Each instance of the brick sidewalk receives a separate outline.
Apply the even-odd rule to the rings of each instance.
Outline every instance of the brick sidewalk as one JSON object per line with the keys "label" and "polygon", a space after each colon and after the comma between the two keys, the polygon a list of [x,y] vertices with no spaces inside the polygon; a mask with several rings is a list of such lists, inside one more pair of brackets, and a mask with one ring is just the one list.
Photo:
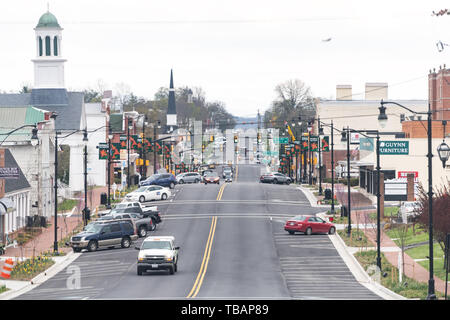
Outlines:
{"label": "brick sidewalk", "polygon": [[[408,277],[414,279],[419,282],[428,283],[429,275],[429,271],[417,262],[407,254],[405,252],[404,257],[404,274]],[[400,249],[398,245],[383,231],[380,234],[381,248],[388,247],[395,247]],[[393,266],[398,267],[398,252],[382,252],[386,258]],[[376,249],[376,242],[377,230],[369,228],[364,230],[366,237],[373,243]],[[445,293],[445,281],[440,279],[435,276],[434,278],[435,282],[435,290]],[[372,210],[364,210],[364,215],[375,211]],[[355,211],[355,218],[357,213]],[[352,218],[353,220],[353,213]]]}
{"label": "brick sidewalk", "polygon": [[[47,228],[43,229],[42,233],[35,237],[35,239],[30,241],[21,248],[18,246],[15,248],[11,247],[7,249],[4,255],[0,257],[33,257],[33,251],[36,256],[46,251],[53,251],[54,241],[54,217],[50,217],[48,223],[52,225]],[[77,211],[71,216],[65,218],[58,214],[58,224],[57,222],[58,232],[57,236],[59,241],[73,231],[78,225],[82,223],[82,217],[80,213],[84,202],[84,198],[78,203],[78,213]],[[92,203],[90,202],[90,198],[88,195],[88,203],[92,213],[100,203],[100,196],[102,192],[107,192],[107,187],[100,187],[92,190]],[[71,248],[63,247],[59,247],[59,252],[67,252],[71,251]],[[0,260],[0,269],[4,263]]]}

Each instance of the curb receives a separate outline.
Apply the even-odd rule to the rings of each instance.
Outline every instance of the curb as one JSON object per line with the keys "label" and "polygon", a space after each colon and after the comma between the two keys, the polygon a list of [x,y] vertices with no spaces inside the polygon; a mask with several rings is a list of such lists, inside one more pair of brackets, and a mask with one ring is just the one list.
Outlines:
{"label": "curb", "polygon": [[317,200],[316,198],[310,190],[299,185],[297,185],[296,188],[304,193],[310,203],[311,206],[313,207],[320,208],[324,208],[331,209],[331,205],[321,205],[317,204]]}
{"label": "curb", "polygon": [[8,300],[13,299],[37,287],[41,284],[48,280],[61,271],[65,268],[75,260],[82,254],[80,253],[75,253],[72,251],[67,254],[64,259],[58,262],[55,262],[55,264],[29,281],[29,284],[24,287],[20,289],[16,290],[11,289],[1,294],[0,295],[0,300]]}
{"label": "curb", "polygon": [[336,232],[335,235],[328,235],[331,241],[342,258],[358,282],[363,285],[368,289],[384,299],[389,300],[407,300],[407,298],[397,294],[374,281],[370,277],[352,254],[348,252],[347,247],[344,242]]}

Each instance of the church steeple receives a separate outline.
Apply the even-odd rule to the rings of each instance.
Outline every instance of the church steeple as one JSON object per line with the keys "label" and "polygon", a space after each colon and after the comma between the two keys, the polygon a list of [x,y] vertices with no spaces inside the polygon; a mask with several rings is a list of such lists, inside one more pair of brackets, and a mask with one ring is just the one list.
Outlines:
{"label": "church steeple", "polygon": [[34,89],[45,88],[65,88],[64,77],[64,63],[66,60],[61,57],[61,50],[62,30],[55,16],[47,10],[40,18],[38,23],[35,28],[36,40],[36,58],[32,60],[34,64]]}
{"label": "church steeple", "polygon": [[177,115],[176,108],[175,95],[175,91],[173,81],[173,72],[171,69],[170,80],[169,97],[168,101],[167,122],[167,126],[177,126]]}

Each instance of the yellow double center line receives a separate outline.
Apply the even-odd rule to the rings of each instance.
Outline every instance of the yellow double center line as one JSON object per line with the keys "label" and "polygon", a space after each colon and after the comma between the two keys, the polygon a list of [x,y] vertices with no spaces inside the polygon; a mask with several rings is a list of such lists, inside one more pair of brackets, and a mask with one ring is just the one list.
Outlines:
{"label": "yellow double center line", "polygon": [[187,297],[188,298],[192,298],[196,297],[201,287],[207,268],[209,261],[211,250],[215,232],[217,222],[217,218],[215,215],[212,219],[209,235],[204,254],[201,266],[193,287]]}
{"label": "yellow double center line", "polygon": [[[192,288],[187,297],[188,298],[195,298],[197,295],[202,285],[207,269],[210,257],[215,232],[217,223],[217,216],[214,216],[212,219],[210,230],[201,266],[199,272]],[[220,189],[216,200],[218,201],[221,200],[226,184],[223,184]]]}
{"label": "yellow double center line", "polygon": [[223,193],[224,190],[226,186],[225,182],[224,185],[223,183],[220,189],[216,200],[218,201],[221,200]]}

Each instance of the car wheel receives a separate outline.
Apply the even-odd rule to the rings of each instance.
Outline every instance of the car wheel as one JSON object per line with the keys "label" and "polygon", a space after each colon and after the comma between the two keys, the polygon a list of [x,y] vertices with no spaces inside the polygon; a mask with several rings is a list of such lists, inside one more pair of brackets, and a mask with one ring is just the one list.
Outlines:
{"label": "car wheel", "polygon": [[166,193],[163,193],[161,197],[161,200],[166,200],[168,197]]}
{"label": "car wheel", "polygon": [[176,186],[175,185],[172,181],[169,186],[171,190],[172,189]]}
{"label": "car wheel", "polygon": [[169,267],[169,274],[172,275],[173,275],[175,271],[175,267],[174,266],[170,266],[172,267]]}
{"label": "car wheel", "polygon": [[137,269],[137,275],[141,276],[142,274],[142,269],[138,268]]}
{"label": "car wheel", "polygon": [[155,231],[157,227],[157,225],[154,219],[152,217],[152,222],[151,231]]}
{"label": "car wheel", "polygon": [[289,234],[292,235],[296,232],[293,231],[288,231]]}
{"label": "car wheel", "polygon": [[309,226],[306,230],[305,234],[307,235],[311,235],[312,234],[312,230]]}
{"label": "car wheel", "polygon": [[145,202],[145,197],[144,196],[140,196],[139,201],[140,202],[142,203]]}
{"label": "car wheel", "polygon": [[330,227],[329,232],[327,232],[331,235],[335,233],[335,227]]}
{"label": "car wheel", "polygon": [[145,226],[141,226],[139,229],[139,237],[146,237],[147,234],[147,230]]}
{"label": "car wheel", "polygon": [[291,181],[289,180],[287,180],[286,183],[288,185],[290,185]]}
{"label": "car wheel", "polygon": [[98,245],[96,241],[95,240],[91,240],[88,244],[88,250],[89,252],[93,252],[97,250],[98,249]]}
{"label": "car wheel", "polygon": [[278,184],[278,180],[276,179],[274,179],[273,182],[274,184]]}
{"label": "car wheel", "polygon": [[73,248],[73,251],[76,252],[81,252],[81,248]]}
{"label": "car wheel", "polygon": [[195,179],[194,183],[199,183],[201,181],[199,179]]}
{"label": "car wheel", "polygon": [[129,238],[128,237],[124,237],[121,242],[121,247],[124,248],[129,248],[131,244],[131,242]]}
{"label": "car wheel", "polygon": [[184,184],[184,180],[182,178],[179,182],[180,184]]}

